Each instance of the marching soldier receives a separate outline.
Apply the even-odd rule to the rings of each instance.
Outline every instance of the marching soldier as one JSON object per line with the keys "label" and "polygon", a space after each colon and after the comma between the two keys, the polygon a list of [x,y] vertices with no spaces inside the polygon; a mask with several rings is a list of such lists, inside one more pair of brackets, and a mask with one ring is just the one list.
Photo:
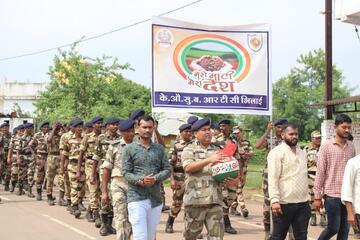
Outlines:
{"label": "marching soldier", "polygon": [[173,233],[173,224],[175,219],[181,210],[185,188],[185,184],[184,183],[185,179],[185,175],[181,160],[181,155],[184,148],[186,146],[190,143],[192,135],[191,128],[192,124],[184,124],[179,127],[180,137],[174,144],[170,152],[170,157],[171,183],[171,187],[173,191],[173,202],[171,208],[170,206],[170,211],[165,230],[166,233]]}
{"label": "marching soldier", "polygon": [[[228,186],[224,185],[223,187],[223,191],[222,193],[224,197],[223,199],[224,203],[224,218],[225,232],[229,233],[230,234],[235,234],[238,232],[231,226],[231,222],[229,216],[229,209],[234,201],[235,201],[237,197],[236,192],[236,186]],[[215,140],[214,144],[215,144],[221,147],[219,148],[224,148],[227,141],[231,141],[237,144],[235,137],[231,136],[230,135],[230,120],[226,119],[222,119],[218,124],[221,132],[219,135],[215,136]],[[235,158],[237,158],[238,154],[238,148],[234,155]]]}
{"label": "marching soldier", "polygon": [[[315,226],[317,225],[316,220],[316,210],[313,205],[314,199],[314,194],[313,190],[315,179],[317,167],[316,160],[316,156],[319,150],[321,142],[321,135],[319,131],[313,131],[311,134],[311,143],[306,146],[305,145],[304,151],[305,151],[308,163],[307,165],[308,167],[309,191],[311,198],[310,204],[311,210],[310,226]],[[327,225],[326,214],[324,209],[320,209],[320,225],[324,227]]]}
{"label": "marching soldier", "polygon": [[32,154],[30,149],[29,144],[33,136],[33,131],[34,125],[31,123],[26,123],[22,126],[24,126],[24,133],[20,139],[19,145],[17,145],[16,151],[16,155],[17,163],[19,167],[18,182],[17,181],[18,189],[17,195],[22,195],[25,186],[29,187],[28,196],[30,197],[34,197],[31,190],[30,186],[32,185],[35,167],[34,159],[32,158]]}
{"label": "marching soldier", "polygon": [[63,148],[63,154],[68,157],[69,161],[68,166],[68,172],[70,181],[71,189],[71,208],[70,213],[76,217],[74,218],[79,218],[81,214],[81,209],[80,211],[79,205],[82,200],[84,196],[82,191],[85,184],[86,179],[85,172],[85,167],[83,163],[79,169],[78,164],[80,151],[80,147],[82,139],[82,134],[83,120],[74,120],[71,126],[74,132],[70,137],[67,143]]}
{"label": "marching soldier", "polygon": [[[233,134],[236,136],[238,145],[239,153],[238,160],[239,158],[240,172],[240,180],[239,185],[237,189],[237,199],[232,205],[232,209],[236,209],[238,205],[240,206],[241,214],[242,214],[244,218],[248,217],[249,212],[245,204],[245,200],[243,192],[243,188],[244,188],[246,182],[247,168],[249,160],[250,160],[254,153],[253,152],[250,142],[244,138],[243,133],[243,129],[237,126],[233,128]],[[237,212],[236,210],[235,213]]]}
{"label": "marching soldier", "polygon": [[[98,140],[96,144],[95,151],[93,158],[96,162],[99,173],[100,178],[100,185],[103,192],[104,187],[108,190],[109,186],[109,182],[103,186],[102,178],[104,170],[102,166],[103,162],[105,161],[106,155],[110,145],[114,142],[120,139],[122,137],[118,133],[118,126],[119,120],[116,118],[111,118],[106,121],[105,125],[106,131],[104,134],[99,135]],[[116,230],[112,227],[112,223],[114,214],[110,201],[106,201],[106,198],[105,201],[101,200],[100,205],[100,212],[102,221],[99,233],[102,237],[110,234],[116,234]]]}
{"label": "marching soldier", "polygon": [[7,157],[8,155],[11,138],[11,134],[9,131],[9,123],[5,122],[0,127],[2,131],[1,135],[0,136],[0,168],[2,169],[5,191],[9,191],[10,190],[9,186],[11,177],[11,166],[7,161]]}
{"label": "marching soldier", "polygon": [[10,192],[14,192],[15,187],[17,186],[17,182],[19,170],[19,167],[17,161],[17,154],[16,150],[20,144],[20,138],[22,137],[24,130],[24,125],[20,125],[13,129],[13,134],[11,140],[10,139],[9,151],[7,160],[9,165],[11,165],[11,179]]}
{"label": "marching soldier", "polygon": [[[212,136],[210,129],[210,119],[201,119],[194,123],[191,128],[196,138],[194,141],[185,147],[181,156],[183,166],[185,173],[185,191],[184,195],[185,217],[185,230],[182,237],[187,240],[195,240],[202,230],[204,224],[207,229],[208,235],[208,239],[223,239],[224,232],[223,203],[223,197],[221,193],[222,185],[214,180],[211,173],[210,164],[220,161],[227,156],[220,152],[220,148],[212,143],[211,144]],[[236,187],[239,181],[238,178],[227,178],[223,184],[229,187]]]}
{"label": "marching soldier", "polygon": [[[282,141],[281,133],[282,131],[282,125],[288,121],[281,118],[275,121],[274,126],[271,121],[268,124],[265,132],[258,140],[256,144],[256,149],[260,149],[264,148],[266,149],[265,164],[263,174],[263,192],[264,196],[263,213],[263,220],[265,232],[265,240],[268,240],[270,236],[270,202],[268,188],[268,171],[267,156],[271,149],[279,145]],[[275,135],[270,139],[270,133],[273,127],[275,127]]]}
{"label": "marching soldier", "polygon": [[79,173],[82,166],[85,161],[85,169],[86,181],[89,191],[89,205],[86,213],[86,217],[89,222],[95,222],[95,226],[99,228],[101,224],[99,209],[100,205],[100,196],[99,179],[97,169],[97,162],[93,158],[95,151],[96,145],[98,138],[101,133],[103,118],[99,116],[95,116],[91,121],[92,126],[93,130],[91,133],[87,133],[81,141],[79,158],[78,164],[78,168],[77,172]]}
{"label": "marching soldier", "polygon": [[[44,181],[47,155],[47,145],[45,137],[49,130],[49,123],[48,121],[44,121],[40,123],[39,128],[40,126],[40,131],[34,135],[32,139],[29,144],[29,147],[32,153],[33,159],[35,159],[35,174],[37,194],[37,199],[38,201],[42,200],[42,186]],[[32,192],[32,182],[29,187],[29,193]]]}
{"label": "marching soldier", "polygon": [[67,203],[64,198],[65,193],[65,189],[63,175],[60,174],[60,140],[61,138],[59,134],[60,129],[62,125],[53,122],[51,130],[48,134],[44,135],[47,142],[47,147],[48,155],[46,167],[46,174],[47,182],[46,191],[48,204],[51,206],[55,205],[54,201],[53,194],[54,179],[57,174],[58,176],[59,194],[59,198],[58,202],[60,206],[64,206],[68,204]]}
{"label": "marching soldier", "polygon": [[[117,240],[129,240],[132,232],[131,225],[128,218],[127,201],[127,193],[128,185],[122,173],[122,156],[125,146],[133,142],[134,134],[135,136],[134,125],[134,121],[128,118],[127,120],[121,121],[119,125],[119,130],[122,137],[121,139],[117,138],[111,143],[107,152],[105,160],[101,166],[103,170],[102,181],[102,203],[106,204],[110,203],[110,198],[112,201],[112,205],[114,213],[115,227],[117,236]],[[106,212],[102,212],[103,232],[99,231],[101,235],[103,235],[111,233],[111,219]],[[107,187],[110,182],[110,185],[111,194],[110,195]],[[111,176],[111,182],[109,181]]]}

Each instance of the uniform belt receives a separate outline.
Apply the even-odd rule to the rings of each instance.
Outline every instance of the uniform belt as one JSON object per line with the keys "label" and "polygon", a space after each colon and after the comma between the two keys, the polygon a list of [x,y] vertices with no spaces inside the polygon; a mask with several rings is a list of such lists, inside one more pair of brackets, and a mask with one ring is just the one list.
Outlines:
{"label": "uniform belt", "polygon": [[69,159],[69,163],[78,163],[78,159],[74,158],[75,159]]}
{"label": "uniform belt", "polygon": [[173,167],[174,172],[180,173],[184,173],[184,168],[182,167]]}
{"label": "uniform belt", "polygon": [[49,152],[49,155],[60,155],[60,152],[58,151],[54,151],[56,152]]}
{"label": "uniform belt", "polygon": [[43,155],[47,155],[49,153],[45,152],[37,152],[37,154]]}

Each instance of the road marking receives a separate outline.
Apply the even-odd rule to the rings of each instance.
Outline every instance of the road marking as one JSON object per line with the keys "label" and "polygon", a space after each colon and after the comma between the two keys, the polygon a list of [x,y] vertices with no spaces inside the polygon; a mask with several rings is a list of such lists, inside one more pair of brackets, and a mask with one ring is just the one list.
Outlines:
{"label": "road marking", "polygon": [[52,221],[61,225],[79,234],[80,235],[81,235],[91,240],[96,240],[96,238],[92,236],[91,236],[84,232],[63,222],[57,219],[45,214],[43,214],[43,216],[48,218]]}
{"label": "road marking", "polygon": [[1,196],[0,197],[0,198],[7,201],[11,201],[11,199]]}
{"label": "road marking", "polygon": [[[263,229],[263,226],[247,222],[243,221],[235,220],[237,219],[233,219],[231,220],[239,223],[245,225],[251,226],[256,228]],[[309,237],[308,236],[308,240],[316,240],[316,239]]]}

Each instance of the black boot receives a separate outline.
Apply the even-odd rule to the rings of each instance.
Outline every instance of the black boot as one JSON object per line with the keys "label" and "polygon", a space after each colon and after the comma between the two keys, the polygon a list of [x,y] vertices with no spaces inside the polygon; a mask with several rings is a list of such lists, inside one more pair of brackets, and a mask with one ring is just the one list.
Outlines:
{"label": "black boot", "polygon": [[4,187],[4,191],[9,191],[10,190],[9,187],[10,182],[11,181],[7,180],[6,179]]}
{"label": "black boot", "polygon": [[231,234],[237,234],[237,232],[231,225],[231,223],[228,215],[224,215],[224,222],[225,228],[225,232]]}
{"label": "black boot", "polygon": [[112,210],[108,215],[108,223],[107,228],[108,226],[108,231],[112,234],[116,234],[116,230],[117,229],[113,228],[112,223],[113,223],[113,219],[114,215]]}
{"label": "black boot", "polygon": [[54,206],[55,204],[53,199],[52,194],[48,194],[47,197],[47,202],[49,205],[50,206]]}
{"label": "black boot", "polygon": [[66,210],[69,211],[71,211],[71,200],[69,199],[67,199],[67,206]]}
{"label": "black boot", "polygon": [[23,186],[20,184],[18,184],[18,191],[16,193],[17,196],[19,196],[23,194]]}
{"label": "black boot", "polygon": [[80,211],[86,211],[87,210],[84,206],[82,201],[82,199],[79,203],[78,207]]}
{"label": "black boot", "polygon": [[100,215],[98,210],[94,210],[93,213],[93,214],[95,225],[96,228],[100,228],[102,224],[102,222],[100,218]]}
{"label": "black boot", "polygon": [[93,211],[91,209],[87,209],[86,215],[85,215],[87,220],[89,220],[87,221],[92,223],[95,222],[94,216],[93,215]]}
{"label": "black boot", "polygon": [[37,195],[36,199],[37,201],[41,201],[42,199],[42,189],[41,188],[37,188]]}
{"label": "black boot", "polygon": [[71,207],[71,211],[72,213],[75,217],[75,218],[79,219],[81,215],[81,211],[79,209],[78,205],[75,205]]}
{"label": "black boot", "polygon": [[14,192],[17,181],[15,180],[11,180],[10,191],[10,192]]}
{"label": "black boot", "polygon": [[166,224],[165,232],[167,233],[171,233],[175,232],[173,231],[173,227],[174,219],[176,218],[169,216]]}
{"label": "black boot", "polygon": [[64,198],[65,193],[63,191],[59,191],[59,195],[58,204],[60,206],[67,206],[67,203]]}
{"label": "black boot", "polygon": [[109,214],[101,214],[101,219],[102,223],[100,228],[99,233],[101,236],[106,236],[110,234],[109,230],[107,226],[108,222],[108,217],[107,215]]}
{"label": "black boot", "polygon": [[27,197],[28,196],[30,198],[34,198],[35,196],[32,192],[32,186],[29,186],[28,191]]}

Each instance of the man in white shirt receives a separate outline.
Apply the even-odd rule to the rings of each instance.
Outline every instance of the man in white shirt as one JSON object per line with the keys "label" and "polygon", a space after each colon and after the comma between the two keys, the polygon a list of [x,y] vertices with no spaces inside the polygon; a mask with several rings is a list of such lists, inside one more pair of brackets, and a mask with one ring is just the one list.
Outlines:
{"label": "man in white shirt", "polygon": [[[357,229],[360,222],[360,154],[355,157],[349,160],[346,165],[343,180],[341,191],[341,200],[345,203],[347,211],[347,222],[355,228],[353,229]],[[355,237],[360,240],[360,234],[358,232]]]}
{"label": "man in white shirt", "polygon": [[298,138],[298,128],[294,123],[288,122],[282,126],[282,136],[283,142],[272,150],[270,152],[268,156],[269,196],[270,198],[273,222],[273,227],[272,240],[284,240],[290,226],[292,226],[294,236],[296,240],[307,240],[307,230],[311,212],[309,204],[309,199],[307,179],[307,161],[305,152],[301,150],[297,144]]}

